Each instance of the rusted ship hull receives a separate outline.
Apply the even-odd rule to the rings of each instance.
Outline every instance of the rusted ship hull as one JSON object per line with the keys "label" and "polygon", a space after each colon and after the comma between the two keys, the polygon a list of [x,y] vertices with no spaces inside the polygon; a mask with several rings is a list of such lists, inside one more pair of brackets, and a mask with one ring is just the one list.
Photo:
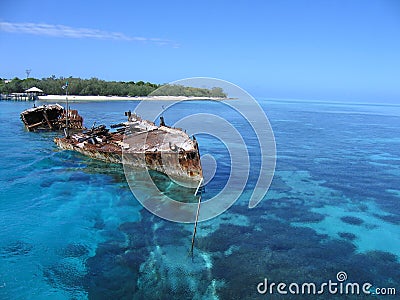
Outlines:
{"label": "rusted ship hull", "polygon": [[83,129],[83,119],[76,110],[68,110],[68,113],[61,105],[57,104],[52,104],[50,105],[44,105],[36,107],[31,108],[24,111],[20,114],[20,117],[28,131],[51,130],[61,130],[67,127],[67,123],[69,129],[78,130]]}
{"label": "rusted ship hull", "polygon": [[126,166],[142,168],[146,167],[146,168],[166,174],[172,180],[187,187],[193,188],[197,188],[202,180],[202,170],[198,150],[191,150],[178,153],[173,152],[169,153],[154,152],[136,153],[132,152],[123,154],[122,160],[125,165]]}
{"label": "rusted ship hull", "polygon": [[55,138],[54,140],[58,147],[65,150],[70,150],[78,152],[86,156],[106,162],[113,163],[122,163],[122,153],[121,148],[111,149],[107,146],[102,149],[101,147],[91,147],[87,144],[85,147],[81,147],[74,143],[70,139],[64,138]]}
{"label": "rusted ship hull", "polygon": [[165,125],[155,126],[154,123],[135,117],[129,116],[129,121],[123,124],[119,124],[121,128],[116,132],[111,133],[104,126],[100,126],[87,131],[71,135],[71,137],[55,138],[55,143],[62,149],[76,151],[92,158],[113,163],[122,163],[126,166],[137,168],[146,168],[166,174],[173,180],[188,187],[196,188],[201,182],[203,177],[199,151],[197,142],[194,138],[192,139],[180,129],[171,128]]}
{"label": "rusted ship hull", "polygon": [[123,163],[131,166],[134,168],[146,168],[163,173],[169,176],[175,181],[189,187],[196,188],[202,179],[202,174],[199,154],[197,150],[188,151],[181,153],[156,153],[152,152],[140,153],[124,153],[123,156],[121,149],[110,149],[107,144],[104,148],[90,147],[80,147],[73,144],[65,138],[55,138],[55,142],[60,149],[76,151],[91,158],[111,163]]}

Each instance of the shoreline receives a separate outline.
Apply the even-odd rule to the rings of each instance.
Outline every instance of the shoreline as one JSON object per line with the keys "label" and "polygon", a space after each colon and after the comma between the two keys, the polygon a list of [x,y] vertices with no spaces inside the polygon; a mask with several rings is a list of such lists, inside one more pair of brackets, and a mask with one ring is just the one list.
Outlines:
{"label": "shoreline", "polygon": [[[188,101],[205,100],[220,101],[227,100],[233,98],[208,97],[197,97],[191,96],[190,97],[184,96],[142,96],[138,97],[138,96],[133,97],[127,96],[86,96],[72,95],[68,95],[68,101],[76,102],[83,101]],[[51,101],[66,102],[66,95],[47,95],[45,96],[38,96],[38,100],[43,101]]]}

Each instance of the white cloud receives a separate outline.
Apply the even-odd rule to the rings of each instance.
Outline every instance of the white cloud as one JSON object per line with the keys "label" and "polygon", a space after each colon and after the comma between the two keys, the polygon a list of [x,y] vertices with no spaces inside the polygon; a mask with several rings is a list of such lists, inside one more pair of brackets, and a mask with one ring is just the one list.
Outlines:
{"label": "white cloud", "polygon": [[175,42],[157,38],[139,37],[129,36],[123,33],[117,32],[111,32],[94,29],[84,28],[77,28],[61,25],[56,25],[41,23],[22,23],[0,22],[0,31],[15,33],[22,33],[46,36],[60,37],[90,39],[118,40],[121,41],[149,42],[161,45],[168,45],[176,47],[178,46]]}

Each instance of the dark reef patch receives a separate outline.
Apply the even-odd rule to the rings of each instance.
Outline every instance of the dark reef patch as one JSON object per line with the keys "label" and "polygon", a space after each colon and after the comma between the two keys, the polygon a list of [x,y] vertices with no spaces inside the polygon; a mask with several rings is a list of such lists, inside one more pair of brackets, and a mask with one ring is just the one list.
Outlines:
{"label": "dark reef patch", "polygon": [[356,217],[350,216],[346,216],[339,218],[345,223],[353,225],[357,225],[357,226],[362,224],[365,222],[361,219]]}
{"label": "dark reef patch", "polygon": [[29,254],[33,247],[32,245],[23,241],[18,240],[13,242],[12,242],[5,246],[0,248],[0,257],[9,257]]}
{"label": "dark reef patch", "polygon": [[43,275],[48,282],[54,287],[60,288],[68,290],[74,290],[74,289],[78,290],[82,288],[84,284],[84,273],[71,263],[63,262],[59,262],[59,263],[43,269]]}
{"label": "dark reef patch", "polygon": [[[140,266],[148,257],[150,253],[149,248],[154,245],[154,233],[153,231],[154,221],[161,221],[149,213],[145,210],[140,211],[142,217],[140,222],[127,222],[120,225],[118,229],[107,233],[108,240],[98,245],[95,255],[87,259],[86,263],[87,271],[85,278],[85,288],[88,293],[89,299],[134,299],[141,293],[138,289],[137,282],[140,272]],[[123,236],[124,240],[112,238]]]}
{"label": "dark reef patch", "polygon": [[142,228],[138,227],[137,223],[133,222],[127,222],[122,224],[121,224],[119,228],[123,232],[128,235],[129,239],[129,247],[132,248],[140,248],[145,247],[149,245],[149,240],[145,238],[142,236],[143,232]]}
{"label": "dark reef patch", "polygon": [[257,241],[253,240],[252,241],[247,237],[250,235],[247,227],[243,226],[232,225],[226,224],[221,224],[219,228],[209,236],[198,238],[196,240],[196,247],[202,250],[210,252],[222,252],[227,250],[233,245],[240,245],[248,242],[253,243]]}
{"label": "dark reef patch", "polygon": [[40,187],[45,188],[51,187],[54,183],[65,183],[66,181],[65,179],[50,177],[44,177],[44,180],[43,178],[40,184]]}
{"label": "dark reef patch", "polygon": [[169,225],[159,227],[155,232],[155,240],[157,244],[162,245],[177,245],[181,243],[182,239],[189,239],[193,233],[183,228],[185,227],[181,226],[183,225],[177,224],[169,223]]}
{"label": "dark reef patch", "polygon": [[69,244],[63,249],[62,254],[65,257],[80,257],[88,254],[89,252],[89,251],[85,245],[72,243],[70,244]]}
{"label": "dark reef patch", "polygon": [[386,222],[392,223],[392,224],[396,225],[400,225],[400,215],[393,215],[395,214],[387,215],[382,215],[374,214],[374,216]]}
{"label": "dark reef patch", "polygon": [[[350,266],[347,269],[347,274],[359,282],[369,282],[376,286],[386,287],[391,286],[397,287],[400,283],[400,264],[395,255],[387,252],[377,251],[371,251],[364,254],[356,254],[348,258],[346,263]],[[390,296],[386,296],[391,300]]]}
{"label": "dark reef patch", "polygon": [[[321,283],[330,280],[336,280],[336,274],[340,271],[345,271],[353,281],[362,282],[368,281],[377,286],[389,286],[397,286],[400,282],[400,265],[395,256],[391,254],[377,251],[360,254],[356,252],[356,248],[350,241],[356,238],[353,234],[344,232],[338,235],[343,239],[332,239],[325,235],[318,234],[312,229],[292,226],[288,223],[272,219],[252,218],[254,226],[238,226],[226,224],[221,225],[219,229],[198,241],[198,248],[212,254],[213,260],[212,276],[220,280],[224,280],[225,285],[217,288],[218,296],[222,299],[257,299],[262,297],[256,293],[256,284],[266,278],[271,282],[310,282]],[[268,299],[281,299],[280,295],[269,295]],[[359,295],[347,296],[347,299],[361,299]],[[344,296],[330,295],[329,299],[340,299]],[[298,299],[309,299],[308,295],[299,295]],[[312,299],[326,299],[326,296],[317,296]],[[232,250],[224,253],[230,246],[236,246]],[[256,214],[262,214],[262,210],[258,210]],[[388,295],[388,299],[395,299]],[[385,270],[390,267],[390,271]]]}
{"label": "dark reef patch", "polygon": [[266,275],[267,271],[266,266],[271,255],[268,249],[257,248],[252,250],[244,248],[235,251],[232,255],[220,257],[215,257],[212,272],[213,277],[226,281],[226,286],[218,288],[218,296],[222,299],[255,299],[260,296],[257,292],[256,287],[258,279],[263,279]]}
{"label": "dark reef patch", "polygon": [[118,230],[109,229],[105,229],[101,231],[101,235],[113,242],[116,243],[124,244],[126,240],[126,235],[122,232]]}
{"label": "dark reef patch", "polygon": [[[295,222],[314,223],[321,222],[325,217],[324,215],[311,211],[310,208],[315,207],[310,205],[306,205],[304,200],[296,197],[286,197],[278,199],[267,199],[262,203],[262,207],[264,208],[267,215],[274,215],[282,220],[286,220],[291,222]],[[241,212],[246,213],[249,217],[253,217],[253,209],[250,214],[247,212]]]}
{"label": "dark reef patch", "polygon": [[94,225],[92,226],[96,229],[100,229],[98,230],[104,229],[105,225],[104,220],[99,216],[95,216],[93,222],[94,220]]}
{"label": "dark reef patch", "polygon": [[89,181],[90,183],[91,177],[90,175],[83,172],[73,172],[69,178],[69,181],[75,181],[88,183]]}
{"label": "dark reef patch", "polygon": [[88,271],[85,277],[85,287],[89,295],[89,299],[125,299],[129,297],[132,298],[135,290],[135,278],[137,278],[137,274],[126,265],[123,256],[126,250],[128,249],[116,243],[107,242],[98,245],[95,256],[90,258],[86,262],[86,266]]}
{"label": "dark reef patch", "polygon": [[339,232],[338,235],[342,238],[347,240],[352,241],[356,239],[356,235],[352,233],[346,232]]}
{"label": "dark reef patch", "polygon": [[293,189],[288,185],[287,185],[283,179],[279,176],[277,175],[275,176],[274,176],[270,186],[270,189],[275,190],[273,191],[284,193],[289,192]]}

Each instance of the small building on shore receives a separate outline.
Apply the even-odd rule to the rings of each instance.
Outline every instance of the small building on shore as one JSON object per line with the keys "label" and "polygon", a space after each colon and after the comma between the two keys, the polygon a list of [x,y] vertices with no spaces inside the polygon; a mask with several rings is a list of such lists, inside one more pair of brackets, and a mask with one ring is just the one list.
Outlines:
{"label": "small building on shore", "polygon": [[29,101],[30,100],[34,100],[38,99],[38,96],[42,94],[43,94],[43,90],[40,89],[36,87],[32,87],[24,91],[27,93]]}

